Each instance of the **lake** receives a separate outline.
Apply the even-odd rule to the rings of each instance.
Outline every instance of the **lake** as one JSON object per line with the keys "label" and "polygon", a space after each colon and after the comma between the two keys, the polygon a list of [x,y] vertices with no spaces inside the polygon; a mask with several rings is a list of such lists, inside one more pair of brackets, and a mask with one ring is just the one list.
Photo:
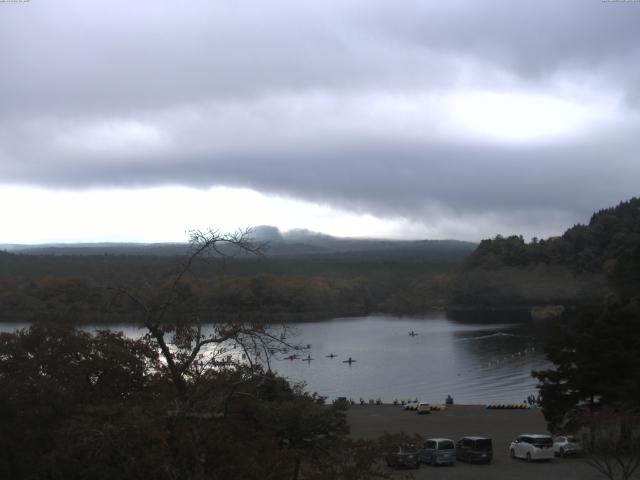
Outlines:
{"label": "lake", "polygon": [[[479,404],[522,401],[530,394],[536,394],[536,380],[531,377],[531,370],[549,367],[542,350],[542,342],[515,323],[497,323],[487,324],[455,322],[442,313],[418,318],[413,317],[373,316],[354,318],[341,318],[323,322],[297,324],[295,331],[301,344],[309,344],[312,361],[282,360],[274,363],[274,369],[292,380],[306,382],[309,391],[332,397],[343,396],[359,399],[382,398],[386,403],[396,399],[418,398],[422,401],[442,403],[449,393],[457,403]],[[350,365],[342,362],[350,357],[357,361]],[[327,358],[332,353],[338,357]]]}
{"label": "lake", "polygon": [[[287,340],[310,347],[300,357],[312,356],[310,361],[279,359],[272,362],[272,368],[293,381],[306,383],[308,391],[334,398],[340,396],[350,397],[357,401],[361,397],[366,400],[380,398],[386,402],[417,397],[420,401],[442,404],[449,393],[458,404],[485,404],[493,402],[522,402],[529,394],[536,394],[536,381],[530,371],[549,367],[543,353],[541,339],[525,324],[513,322],[485,323],[453,320],[442,312],[418,317],[400,317],[385,315],[334,319],[320,322],[291,324]],[[135,338],[141,331],[132,325],[111,325],[112,329],[122,330]],[[0,324],[0,330],[10,331],[27,326],[24,322]],[[342,362],[350,357],[356,361],[350,364]],[[102,325],[87,328],[108,328]],[[338,355],[333,358],[327,358],[331,354]]]}

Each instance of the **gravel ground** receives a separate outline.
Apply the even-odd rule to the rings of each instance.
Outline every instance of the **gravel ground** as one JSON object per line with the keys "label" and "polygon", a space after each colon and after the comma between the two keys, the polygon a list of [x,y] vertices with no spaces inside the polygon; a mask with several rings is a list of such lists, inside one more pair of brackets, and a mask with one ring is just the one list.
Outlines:
{"label": "gravel ground", "polygon": [[419,415],[414,412],[404,411],[400,406],[386,405],[359,405],[350,407],[348,414],[352,438],[374,438],[385,433],[398,433],[419,434],[426,438],[433,437],[444,437],[456,440],[464,435],[478,435],[493,438],[494,460],[491,465],[471,465],[458,461],[453,467],[424,465],[412,473],[416,479],[429,479],[512,480],[516,479],[533,480],[571,479],[582,480],[600,480],[604,478],[579,458],[556,459],[551,462],[536,462],[528,463],[522,460],[511,460],[508,455],[508,448],[512,439],[522,433],[547,433],[545,422],[540,410],[488,410],[481,406],[455,405],[443,411],[433,412],[428,415]]}

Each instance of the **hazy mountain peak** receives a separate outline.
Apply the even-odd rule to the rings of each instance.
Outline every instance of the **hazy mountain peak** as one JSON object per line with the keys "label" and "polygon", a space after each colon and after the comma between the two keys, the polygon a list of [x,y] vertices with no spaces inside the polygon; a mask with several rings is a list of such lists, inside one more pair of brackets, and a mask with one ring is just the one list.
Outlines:
{"label": "hazy mountain peak", "polygon": [[259,242],[263,242],[282,241],[283,239],[282,233],[280,231],[277,226],[263,225],[259,225],[251,229],[251,235],[254,240]]}
{"label": "hazy mountain peak", "polygon": [[284,233],[284,240],[295,241],[302,241],[311,239],[320,240],[331,240],[336,238],[333,236],[319,232],[314,231],[307,229],[292,229]]}

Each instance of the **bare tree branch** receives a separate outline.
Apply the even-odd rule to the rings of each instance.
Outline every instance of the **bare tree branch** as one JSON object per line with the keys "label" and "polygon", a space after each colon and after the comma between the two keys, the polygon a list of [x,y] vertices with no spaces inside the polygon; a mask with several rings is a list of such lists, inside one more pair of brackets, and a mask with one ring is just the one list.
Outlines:
{"label": "bare tree branch", "polygon": [[585,416],[584,423],[589,429],[589,434],[584,437],[585,461],[596,470],[611,480],[629,480],[640,467],[640,412],[626,409],[616,409],[612,407],[607,407],[595,412],[590,412]]}
{"label": "bare tree branch", "polygon": [[[230,234],[221,234],[218,230],[203,230],[195,230],[188,232],[192,250],[183,264],[178,268],[169,285],[168,290],[162,294],[162,300],[155,302],[144,298],[144,295],[133,293],[123,286],[116,289],[116,296],[125,296],[143,315],[142,325],[147,329],[149,337],[157,344],[179,397],[184,397],[188,389],[188,382],[198,378],[204,367],[219,365],[214,351],[207,360],[204,352],[206,347],[212,345],[223,346],[233,341],[243,353],[243,358],[234,360],[239,364],[246,362],[252,369],[259,358],[262,362],[262,354],[269,370],[271,352],[281,352],[297,348],[285,340],[269,333],[264,326],[250,323],[232,323],[214,324],[214,331],[207,336],[203,335],[201,322],[197,314],[191,320],[189,311],[176,311],[177,307],[183,303],[185,299],[181,297],[180,288],[186,276],[192,272],[196,260],[213,254],[219,258],[233,258],[240,254],[261,255],[265,245],[253,243],[250,229],[240,230]],[[173,343],[169,344],[164,336],[169,332],[173,332]],[[170,311],[174,315],[174,319],[169,318]],[[229,357],[224,363],[228,367]]]}

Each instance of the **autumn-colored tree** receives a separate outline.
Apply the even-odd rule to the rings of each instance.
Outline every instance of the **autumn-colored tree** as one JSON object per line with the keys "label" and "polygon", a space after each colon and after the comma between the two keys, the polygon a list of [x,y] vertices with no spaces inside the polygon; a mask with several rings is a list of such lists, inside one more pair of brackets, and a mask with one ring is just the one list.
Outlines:
{"label": "autumn-colored tree", "polygon": [[64,480],[95,479],[229,479],[335,479],[356,480],[384,478],[389,474],[380,462],[385,443],[350,441],[344,412],[340,406],[326,405],[319,399],[256,365],[239,365],[235,368],[203,368],[198,378],[187,375],[185,396],[178,392],[159,361],[157,349],[146,339],[132,340],[110,332],[85,333],[56,320],[50,323],[33,325],[27,330],[0,335],[0,474],[0,478]]}
{"label": "autumn-colored tree", "polygon": [[3,433],[0,437],[0,478],[20,479],[34,476],[41,464],[41,460],[56,448],[55,433],[77,416],[89,410],[101,409],[106,405],[113,407],[125,405],[143,398],[156,379],[152,373],[158,366],[157,352],[145,341],[128,339],[117,333],[102,331],[92,335],[78,330],[58,319],[48,322],[35,324],[27,330],[0,334],[0,429]]}

